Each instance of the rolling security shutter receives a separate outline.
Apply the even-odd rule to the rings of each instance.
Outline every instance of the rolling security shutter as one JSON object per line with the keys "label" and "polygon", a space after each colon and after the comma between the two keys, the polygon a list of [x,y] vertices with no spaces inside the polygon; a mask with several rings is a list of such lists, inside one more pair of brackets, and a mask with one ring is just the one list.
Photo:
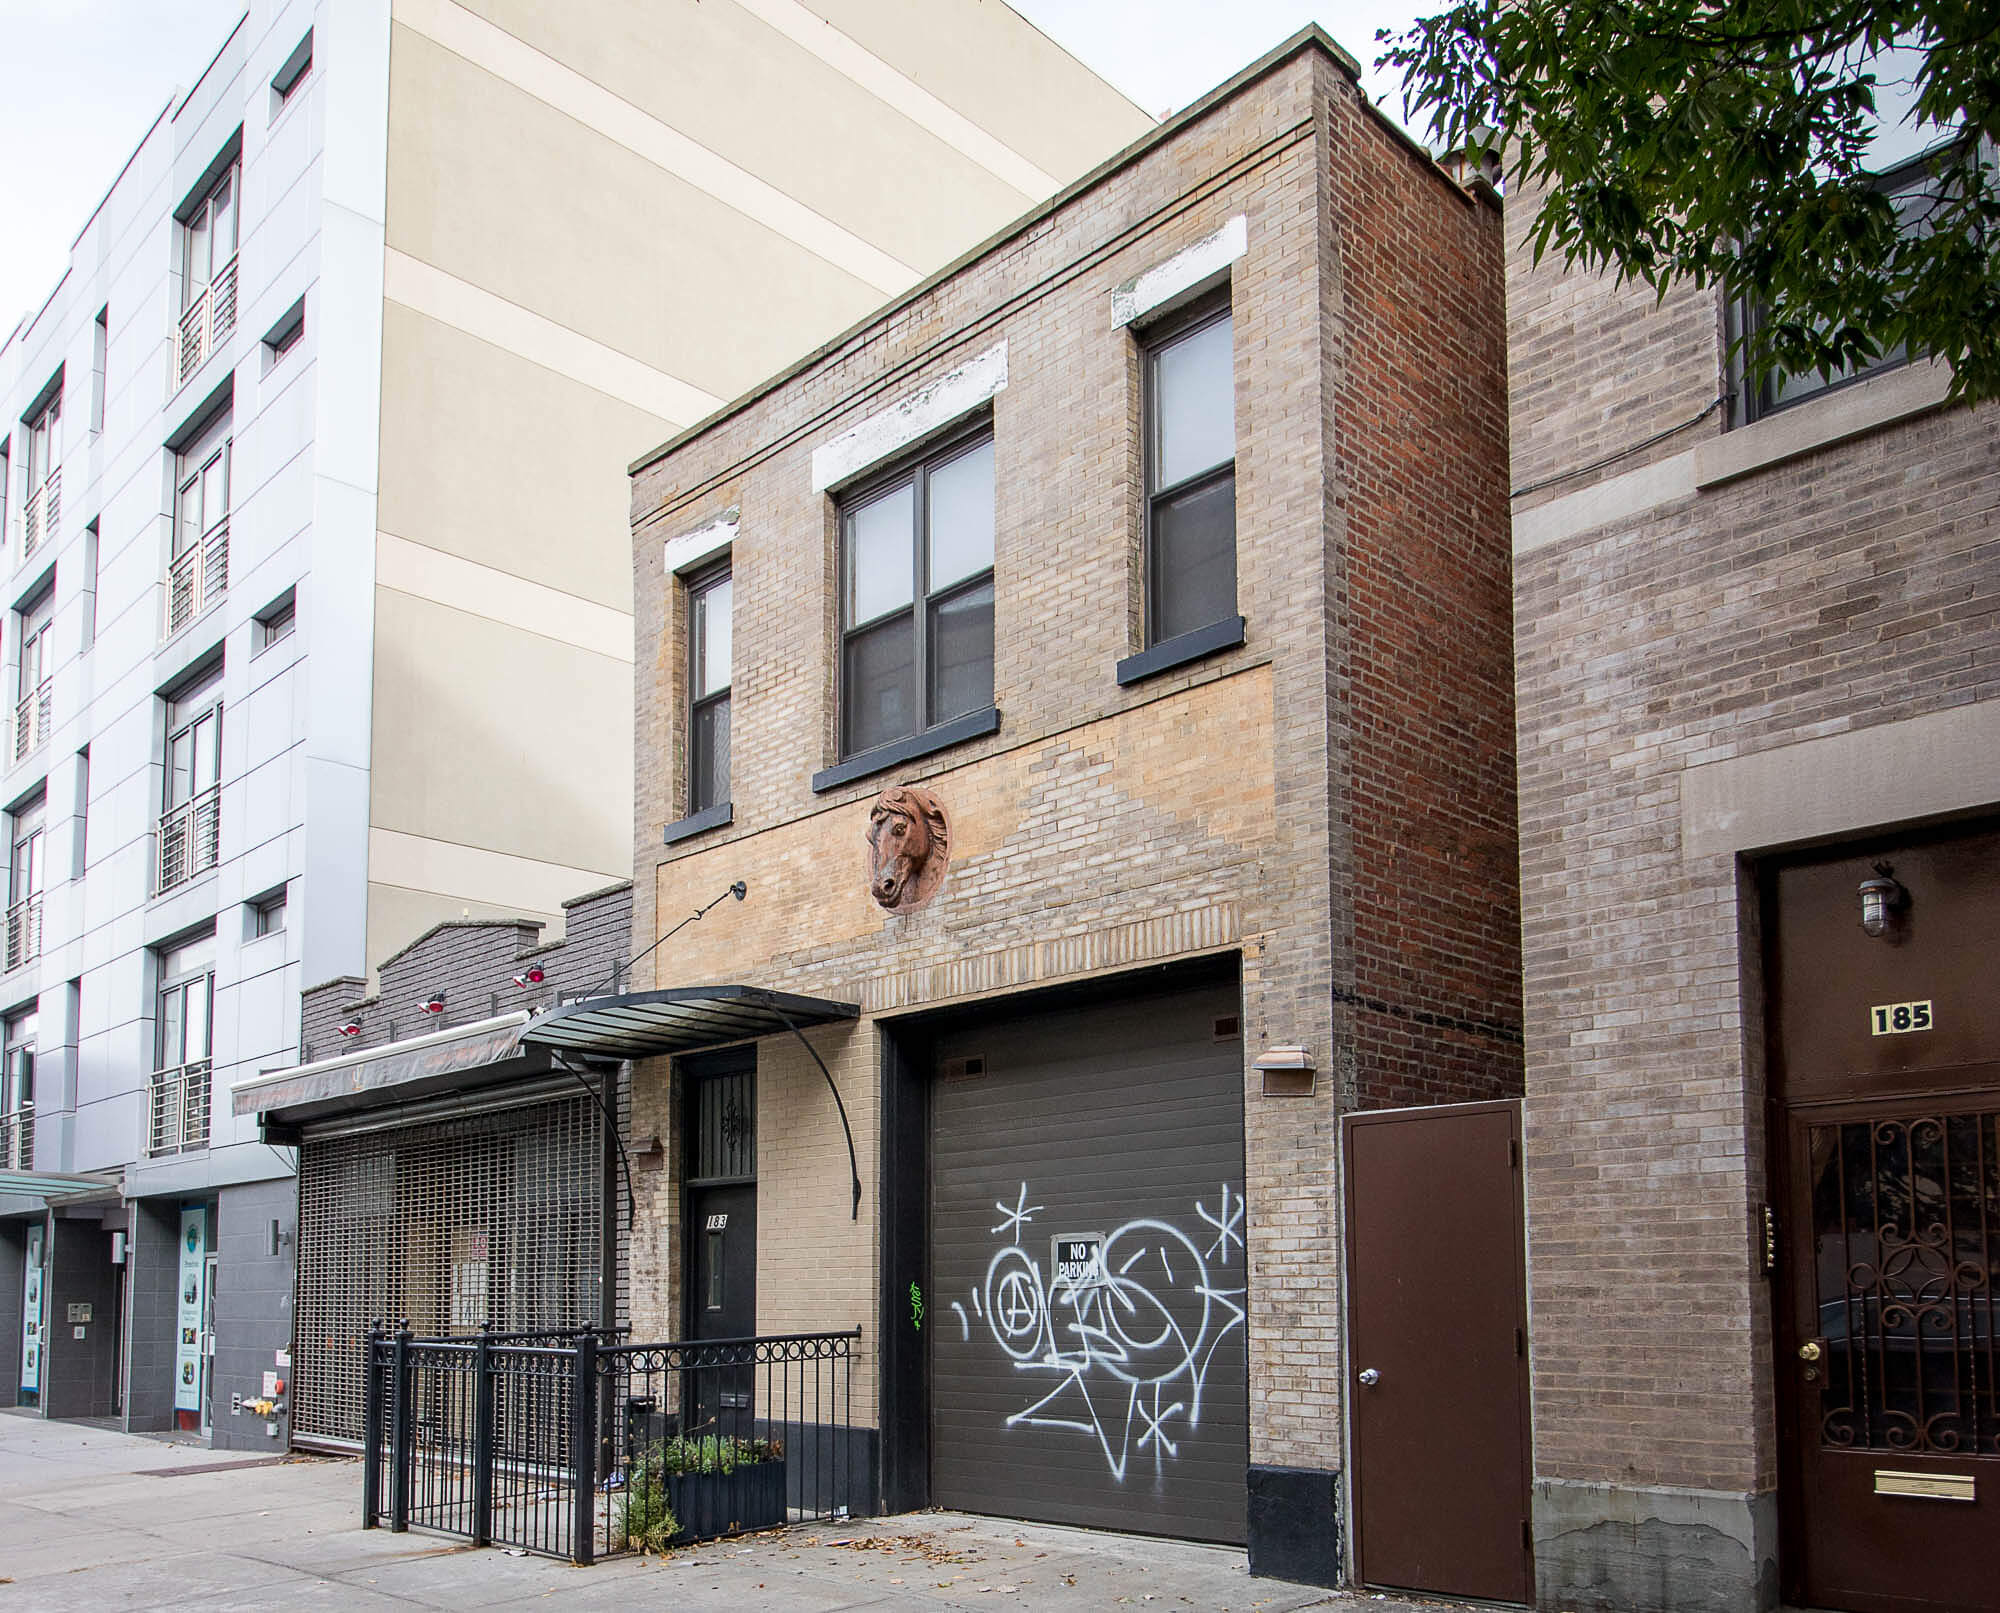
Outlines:
{"label": "rolling security shutter", "polygon": [[572,1326],[602,1321],[604,1196],[603,1131],[595,1101],[572,1087],[568,1094],[467,1116],[306,1133],[300,1149],[294,1428],[299,1436],[358,1441],[363,1433],[361,1341],[369,1322],[407,1317],[418,1336],[475,1332],[488,1319],[499,1332]]}
{"label": "rolling security shutter", "polygon": [[1234,985],[1050,1014],[940,1038],[933,1106],[931,1291],[927,1317],[933,1372],[932,1501],[946,1507],[1065,1523],[1233,1542],[1244,1541],[1248,1445],[1242,1044],[1216,1040],[1216,1019],[1240,1013]]}

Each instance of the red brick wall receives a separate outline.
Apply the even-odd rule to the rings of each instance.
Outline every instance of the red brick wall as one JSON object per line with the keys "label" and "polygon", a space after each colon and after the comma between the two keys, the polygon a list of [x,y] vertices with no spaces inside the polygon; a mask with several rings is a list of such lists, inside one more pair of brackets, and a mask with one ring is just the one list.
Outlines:
{"label": "red brick wall", "polygon": [[1506,395],[1501,222],[1495,209],[1438,185],[1425,160],[1396,138],[1349,93],[1332,98],[1332,217],[1356,223],[1337,232],[1333,324],[1343,357],[1333,425],[1347,545],[1346,691],[1352,734],[1345,775],[1333,793],[1353,836],[1353,1021],[1358,1101],[1366,1108],[1518,1096],[1522,1085]]}

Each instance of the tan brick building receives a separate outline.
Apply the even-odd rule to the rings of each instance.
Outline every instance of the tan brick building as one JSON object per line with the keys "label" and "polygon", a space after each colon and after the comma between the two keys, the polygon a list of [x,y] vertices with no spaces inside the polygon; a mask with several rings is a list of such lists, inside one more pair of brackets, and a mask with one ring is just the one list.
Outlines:
{"label": "tan brick building", "polygon": [[[628,1278],[638,1336],[861,1327],[857,1409],[889,1508],[935,1503],[1251,1543],[1253,1563],[1301,1577],[1344,1578],[1341,1115],[1517,1092],[1520,1062],[1498,201],[1456,184],[1363,100],[1353,62],[1314,29],[1258,63],[953,266],[633,467],[638,673],[634,992],[739,982],[824,1002],[832,1022],[723,1053],[635,1066],[630,1130],[639,1191]],[[942,806],[949,870],[925,903],[871,882],[871,809],[890,786],[917,786]],[[754,1130],[754,1166],[709,1172],[704,1115]],[[748,894],[647,948],[741,879]]]}
{"label": "tan brick building", "polygon": [[[1724,362],[1731,318],[1707,292],[1651,293],[1529,259],[1533,202],[1510,198],[1508,232],[1527,1080],[1525,1106],[1539,1593],[1544,1607],[1596,1609],[1994,1607],[2000,1436],[1993,1385],[2000,1032],[1992,958],[2000,917],[2000,546],[2000,413],[1945,406],[1946,376],[1932,363],[1893,364],[1839,382],[1745,387]],[[1863,929],[1864,882],[1892,880],[1877,930]]]}

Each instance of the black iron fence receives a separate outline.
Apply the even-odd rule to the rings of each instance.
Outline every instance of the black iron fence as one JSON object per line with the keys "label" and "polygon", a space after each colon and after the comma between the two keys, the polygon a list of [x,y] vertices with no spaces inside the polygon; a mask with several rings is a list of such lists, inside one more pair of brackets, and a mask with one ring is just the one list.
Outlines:
{"label": "black iron fence", "polygon": [[874,1433],[852,1423],[852,1369],[859,1331],[637,1344],[595,1331],[416,1338],[405,1324],[392,1333],[377,1324],[367,1334],[364,1403],[363,1527],[420,1528],[588,1563],[598,1556],[712,1538],[790,1522],[866,1514],[874,1492]]}

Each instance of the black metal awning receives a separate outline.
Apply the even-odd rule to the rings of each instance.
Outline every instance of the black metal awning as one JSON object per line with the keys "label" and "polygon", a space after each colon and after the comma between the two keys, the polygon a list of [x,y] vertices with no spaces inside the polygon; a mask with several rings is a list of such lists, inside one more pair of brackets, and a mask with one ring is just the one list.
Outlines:
{"label": "black metal awning", "polygon": [[739,983],[677,988],[587,999],[543,1011],[520,1034],[521,1043],[567,1053],[613,1059],[636,1059],[688,1052],[858,1018],[859,1005],[784,993]]}

